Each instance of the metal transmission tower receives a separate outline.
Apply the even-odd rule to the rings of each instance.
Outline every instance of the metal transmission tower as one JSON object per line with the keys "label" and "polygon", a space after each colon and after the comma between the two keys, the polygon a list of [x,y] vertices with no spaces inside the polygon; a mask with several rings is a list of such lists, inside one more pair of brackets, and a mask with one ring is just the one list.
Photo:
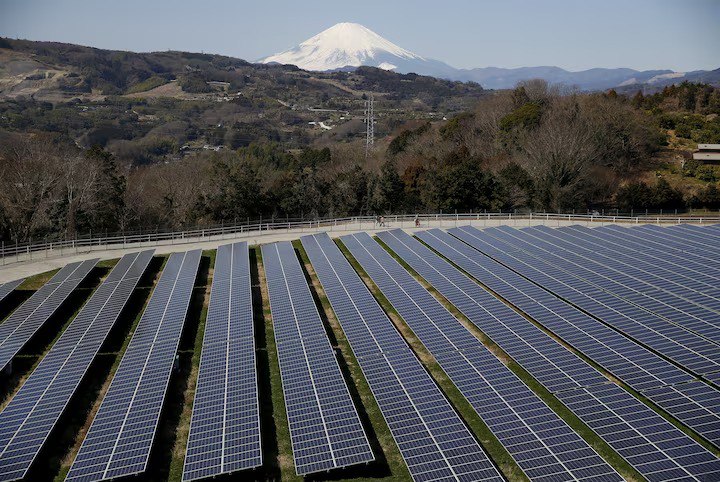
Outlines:
{"label": "metal transmission tower", "polygon": [[368,100],[365,101],[365,112],[366,134],[366,158],[369,157],[370,152],[374,145],[374,126],[375,122],[374,111],[374,96],[375,95],[371,94]]}

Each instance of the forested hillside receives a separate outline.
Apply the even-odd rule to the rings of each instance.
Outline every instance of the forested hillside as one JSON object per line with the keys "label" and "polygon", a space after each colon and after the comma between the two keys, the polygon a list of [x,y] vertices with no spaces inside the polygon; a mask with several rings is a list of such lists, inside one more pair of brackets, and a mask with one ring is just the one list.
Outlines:
{"label": "forested hillside", "polygon": [[[288,67],[255,65],[225,57],[175,52],[136,54],[33,42],[5,41],[0,47],[0,238],[8,242],[149,229],[179,229],[248,220],[425,211],[514,210],[561,211],[720,208],[717,167],[700,165],[688,159],[697,142],[720,142],[720,90],[707,85],[683,83],[653,95],[579,94],[532,80],[509,91],[483,91],[480,86],[362,68],[352,73],[313,74]],[[377,116],[375,148],[365,157],[363,104],[370,93],[375,96]]]}

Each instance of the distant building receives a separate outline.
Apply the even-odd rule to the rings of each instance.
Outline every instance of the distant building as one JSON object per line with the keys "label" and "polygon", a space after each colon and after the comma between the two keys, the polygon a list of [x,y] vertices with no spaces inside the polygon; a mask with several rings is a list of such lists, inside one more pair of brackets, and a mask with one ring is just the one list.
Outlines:
{"label": "distant building", "polygon": [[720,164],[720,144],[698,144],[698,149],[693,154],[693,159],[706,163],[711,164]]}

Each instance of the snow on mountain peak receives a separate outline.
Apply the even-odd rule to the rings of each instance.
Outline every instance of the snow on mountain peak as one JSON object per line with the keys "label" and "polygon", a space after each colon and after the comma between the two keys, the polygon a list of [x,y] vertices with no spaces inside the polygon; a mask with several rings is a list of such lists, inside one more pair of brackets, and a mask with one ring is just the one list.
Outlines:
{"label": "snow on mountain peak", "polygon": [[271,63],[292,64],[306,70],[324,71],[364,65],[375,66],[382,66],[381,68],[395,67],[395,60],[425,60],[420,56],[400,47],[360,24],[346,22],[337,24],[306,40],[294,48],[260,60],[263,63]]}

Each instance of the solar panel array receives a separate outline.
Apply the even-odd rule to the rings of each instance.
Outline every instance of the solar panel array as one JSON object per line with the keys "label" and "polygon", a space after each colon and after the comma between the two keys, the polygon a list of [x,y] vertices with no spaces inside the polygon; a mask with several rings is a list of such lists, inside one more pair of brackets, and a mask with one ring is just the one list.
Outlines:
{"label": "solar panel array", "polygon": [[219,246],[217,252],[203,341],[197,384],[183,472],[183,480],[188,481],[261,466],[262,461],[259,407],[249,255],[247,242]]}
{"label": "solar panel array", "polygon": [[537,250],[536,245],[526,239],[525,234],[517,230],[504,230],[491,228],[483,231],[474,230],[473,234],[482,244],[482,251],[494,259],[503,263],[522,275],[611,326],[679,364],[695,374],[720,372],[720,346],[694,333],[664,319],[606,291],[581,276],[573,266],[569,266],[552,253]]}
{"label": "solar panel array", "polygon": [[421,285],[377,243],[366,233],[343,236],[342,240],[350,252],[383,293],[490,429],[530,479],[535,481],[588,480],[623,480],[620,476],[576,433],[524,384]]}
{"label": "solar panel array", "polygon": [[125,255],[106,278],[30,376],[0,414],[0,481],[16,480],[24,477],[76,389],[116,321],[152,257],[152,250]]}
{"label": "solar panel array", "polygon": [[[486,278],[491,278],[496,286],[492,289],[574,347],[584,353],[637,390],[692,380],[692,376],[638,345],[607,326],[564,302],[533,283],[476,251],[474,261],[487,270]],[[472,231],[452,228],[449,232],[474,248],[479,249],[481,245]]]}
{"label": "solar panel array", "polygon": [[[672,274],[664,269],[662,275],[676,277],[681,282],[681,286],[667,285],[672,289],[678,289],[685,294],[697,290],[701,291],[713,289],[720,277],[717,271],[718,262],[708,262],[700,256],[689,255],[680,250],[667,247],[663,248],[646,242],[641,243],[629,235],[617,234],[614,230],[604,229],[591,229],[587,227],[574,225],[561,228],[562,235],[567,235],[569,240],[581,240],[595,250],[604,250],[611,246],[624,254],[636,256],[643,267],[654,271],[658,262],[662,263],[661,267],[672,268]],[[624,233],[635,234],[635,230],[625,228]],[[690,292],[682,288],[691,288]]]}
{"label": "solar panel array", "polygon": [[87,261],[68,264],[52,277],[45,285],[40,288],[8,317],[0,326],[0,373],[5,369],[16,355],[59,308],[68,297],[87,276],[99,260],[93,259]]}
{"label": "solar panel array", "polygon": [[[668,423],[656,424],[658,416],[653,410],[632,397],[628,397],[626,392],[616,385],[610,384],[564,392],[557,394],[561,401],[607,441],[613,447],[621,447],[616,450],[650,481],[683,481],[700,480],[705,481],[720,480],[720,462],[711,453],[699,450],[697,443]],[[632,430],[626,420],[636,421]]]}
{"label": "solar panel array", "polygon": [[[642,405],[633,412],[620,410],[611,411],[599,405],[594,413],[572,410],[613,448],[642,474],[652,480],[676,480],[676,469],[686,464],[676,461],[676,452],[691,456],[699,465],[689,468],[689,480],[708,480],[720,473],[720,462],[709,452],[655,412]],[[449,264],[444,269],[425,251],[417,249],[415,262],[409,256],[406,260],[423,275],[475,323],[492,338],[497,334],[501,335],[497,342],[532,375],[542,382],[548,371],[560,377],[569,377],[585,362],[563,358],[550,357],[551,352],[544,353],[546,344],[538,336],[525,336],[528,332],[519,320],[514,320],[499,310],[497,318],[486,314],[496,312],[496,306],[487,303],[487,297],[453,274]],[[546,298],[554,296],[544,291],[536,292],[528,282],[511,271],[477,252],[473,248],[439,229],[418,233],[419,238],[511,303],[539,321],[551,326],[556,333],[577,336],[573,327],[559,321],[561,312],[565,317],[570,310],[557,307],[555,312],[547,310],[546,305],[552,306]],[[555,390],[557,396],[570,395],[581,390],[590,393],[603,393],[609,385],[592,383],[583,388]],[[635,406],[637,399],[621,390],[612,394],[613,399],[629,406]],[[586,355],[603,354],[602,345],[585,343],[581,346],[593,348]],[[544,361],[533,355],[519,339],[546,355]],[[418,256],[433,262],[434,269],[423,268],[417,260]],[[616,427],[624,427],[622,436],[613,436]],[[481,305],[490,308],[486,313],[479,311]],[[499,328],[500,320],[507,326],[505,330]],[[581,387],[584,383],[581,378],[576,380]],[[398,243],[388,244],[394,249]],[[525,326],[531,325],[525,320]]]}
{"label": "solar panel array", "polygon": [[[512,274],[507,275],[517,280],[513,284],[521,289],[524,294],[532,293],[534,297],[558,316],[541,320],[536,317],[544,315],[536,306],[520,300],[535,314],[531,315],[543,324],[555,326],[550,329],[602,366],[640,392],[666,385],[671,386],[676,384],[693,380],[692,376],[647,349],[632,341],[619,331],[615,331],[599,321],[572,307],[538,286],[506,268],[502,267]],[[683,407],[669,407],[667,411],[710,441],[714,436],[706,424],[697,424],[695,418],[689,415]],[[486,245],[479,230],[468,227],[454,228],[450,231],[481,252]],[[693,393],[683,395],[688,405],[695,405],[696,409],[703,410],[702,399],[713,394],[714,388],[706,385],[698,389],[699,394]],[[577,329],[566,334],[558,331],[558,320],[563,320],[565,325],[570,324]],[[706,415],[720,421],[720,415],[705,412]],[[490,259],[483,256],[485,263],[494,263]],[[599,351],[607,351],[607,355]]]}
{"label": "solar panel array", "polygon": [[[599,251],[593,251],[597,246],[588,241],[579,240],[576,232],[562,231],[544,227],[535,227],[524,231],[550,245],[561,254],[566,263],[572,263],[578,273],[583,273],[591,277],[598,286],[655,313],[684,328],[691,329],[716,342],[720,342],[718,313],[703,305],[709,303],[717,303],[717,299],[706,295],[697,289],[686,288],[685,284],[690,284],[686,279],[679,279],[679,273],[685,268],[675,266],[670,274],[663,273],[665,262],[643,262],[643,254],[628,255],[618,251],[609,256]],[[701,275],[694,273],[691,277],[699,281]],[[629,232],[641,233],[637,227]],[[680,283],[667,280],[675,277]],[[703,289],[709,289],[715,285],[711,284]]]}
{"label": "solar panel array", "polygon": [[[720,308],[720,301],[713,285],[720,283],[720,264],[713,266],[707,259],[695,258],[690,254],[668,248],[660,249],[650,241],[631,236],[636,231],[623,229],[629,234],[617,233],[613,230],[602,228],[591,229],[578,226],[571,226],[562,232],[573,237],[579,237],[593,244],[596,249],[603,250],[611,249],[624,252],[631,256],[651,265],[657,264],[670,266],[675,273],[684,275],[683,283],[697,286],[697,291],[684,291],[682,304],[695,312],[695,307],[687,304],[696,300],[716,311]],[[616,284],[607,282],[601,278],[606,285],[605,289],[617,296],[627,299],[675,324],[716,342],[720,342],[720,334],[712,316],[708,317],[705,310],[690,314],[680,310],[680,306],[663,296],[662,292],[654,289],[639,291],[624,289]]]}
{"label": "solar panel array", "polygon": [[169,382],[192,293],[201,255],[201,249],[182,253],[172,254],[168,259],[163,271],[98,411],[66,478],[69,481],[99,481],[142,473],[146,468]]}
{"label": "solar panel array", "polygon": [[373,461],[374,456],[338,364],[335,352],[328,338],[292,244],[288,241],[262,246],[263,263],[266,274],[271,310],[296,471],[299,474],[306,474]]}
{"label": "solar panel array", "polygon": [[[512,268],[516,271],[601,319],[622,333],[643,342],[695,374],[717,373],[720,369],[720,347],[689,331],[685,330],[604,291],[599,290],[573,274],[582,268],[579,264],[562,271],[554,267],[563,264],[562,259],[552,255],[547,243],[542,243],[543,236],[532,237],[511,228],[490,229],[482,232],[473,228],[462,228],[472,234],[475,247]],[[712,387],[700,383],[694,390],[686,392],[670,387],[666,390],[674,391],[676,396],[684,399],[684,405],[665,405],[667,411],[710,441],[717,442],[720,425],[720,413],[714,413],[704,408],[704,401],[715,396],[716,392]],[[536,253],[535,257],[518,250],[522,248],[529,249],[529,253]],[[543,251],[537,252],[536,246],[546,246]],[[490,234],[496,238],[506,240],[504,244],[497,241]],[[552,264],[548,263],[548,259],[559,259]],[[652,392],[648,392],[648,397],[653,399]],[[533,239],[525,243],[524,239]]]}
{"label": "solar panel array", "polygon": [[0,284],[0,301],[4,300],[9,294],[23,283],[25,279],[24,278],[12,281]]}
{"label": "solar panel array", "polygon": [[658,253],[675,257],[679,256],[686,261],[680,266],[691,266],[702,271],[702,267],[708,263],[710,267],[716,268],[718,261],[713,259],[713,256],[708,254],[708,250],[695,246],[692,240],[679,240],[675,238],[668,239],[663,237],[667,231],[657,232],[653,230],[648,231],[638,227],[630,229],[626,227],[609,225],[592,229],[594,235],[605,238],[609,237],[614,240],[618,240],[629,247],[638,251]]}
{"label": "solar panel array", "polygon": [[339,249],[326,234],[302,237],[302,242],[335,313],[341,325],[413,479],[417,481],[446,480],[502,480],[501,475],[417,358]]}

